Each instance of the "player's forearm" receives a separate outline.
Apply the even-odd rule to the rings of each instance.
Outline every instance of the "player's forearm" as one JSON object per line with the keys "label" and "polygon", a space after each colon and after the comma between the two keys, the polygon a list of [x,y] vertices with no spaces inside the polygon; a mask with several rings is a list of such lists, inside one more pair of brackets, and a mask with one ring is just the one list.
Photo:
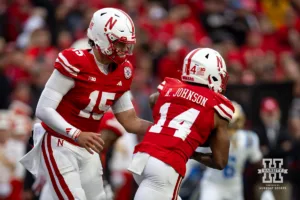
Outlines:
{"label": "player's forearm", "polygon": [[135,132],[139,135],[144,135],[148,129],[153,123],[152,122],[141,119],[139,119],[140,121],[140,127],[139,127],[137,132]]}
{"label": "player's forearm", "polygon": [[149,105],[151,109],[153,109],[156,102],[158,98],[159,94],[157,91],[155,94],[154,92],[151,96],[150,94],[149,101]]}
{"label": "player's forearm", "polygon": [[47,125],[56,132],[71,138],[75,139],[76,137],[80,132],[77,128],[68,123],[56,110],[57,107],[63,96],[59,93],[50,88],[46,87],[42,93],[37,106],[36,111],[36,116]]}
{"label": "player's forearm", "polygon": [[127,132],[136,134],[142,136],[146,133],[147,129],[153,124],[152,122],[148,121],[138,118],[135,119],[137,120],[132,121],[130,126],[128,126],[125,128]]}
{"label": "player's forearm", "polygon": [[137,116],[135,111],[132,107],[132,109],[130,109],[120,113],[115,113],[115,116],[120,123],[125,129],[127,132],[132,133],[143,136],[146,132],[150,125],[151,126],[153,124],[152,122],[144,120],[138,117]]}
{"label": "player's forearm", "polygon": [[74,139],[80,132],[77,128],[68,123],[56,110],[63,97],[70,89],[74,87],[74,80],[66,77],[56,70],[55,69],[46,84],[45,88],[42,93],[37,106],[36,111],[36,116],[52,129],[58,133],[62,134],[66,136]]}
{"label": "player's forearm", "polygon": [[[68,123],[57,111],[52,108],[47,107],[43,107],[41,108],[37,107],[36,116],[48,126],[56,132],[71,138],[74,139],[75,139],[76,135],[80,132],[80,130]],[[67,134],[67,129],[69,129],[68,132]]]}
{"label": "player's forearm", "polygon": [[212,154],[210,153],[207,154],[196,152],[195,151],[191,158],[209,167],[214,168],[213,165],[214,165],[212,157]]}
{"label": "player's forearm", "polygon": [[221,170],[224,168],[222,167],[215,162],[211,153],[203,154],[205,153],[194,152],[194,153],[191,158],[207,166],[208,167]]}

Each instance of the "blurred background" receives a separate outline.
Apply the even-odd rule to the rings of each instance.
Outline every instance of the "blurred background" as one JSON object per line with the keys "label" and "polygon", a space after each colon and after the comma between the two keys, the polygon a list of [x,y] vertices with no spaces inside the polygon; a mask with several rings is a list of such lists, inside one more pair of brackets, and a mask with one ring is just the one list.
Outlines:
{"label": "blurred background", "polygon": [[[179,78],[184,57],[190,50],[200,47],[210,47],[219,51],[225,59],[230,77],[226,95],[229,99],[234,100],[241,104],[247,116],[246,128],[255,131],[260,140],[260,147],[264,157],[284,159],[284,167],[289,170],[284,182],[287,188],[278,200],[300,199],[300,50],[300,0],[153,0],[0,0],[0,178],[0,199],[38,199],[39,193],[45,181],[33,179],[17,162],[30,148],[27,144],[35,118],[34,114],[38,99],[48,78],[53,70],[53,64],[59,51],[69,47],[76,41],[84,42],[88,25],[93,13],[102,7],[111,7],[123,9],[132,17],[136,28],[137,42],[134,55],[130,59],[135,69],[134,79],[131,89],[137,111],[142,118],[152,120],[151,111],[148,105],[148,96],[156,90],[156,86],[166,77]],[[125,133],[108,152],[111,160],[107,166],[110,172],[108,179],[115,194],[115,199],[125,200],[131,199],[136,187],[132,177],[126,172],[127,165],[131,158],[131,152],[138,139]],[[256,186],[261,180],[253,166],[247,164],[244,173],[244,191],[246,200],[256,199]],[[197,199],[198,185],[205,167],[197,166],[190,181],[191,185],[181,192],[183,199]],[[271,126],[273,134],[268,133]]]}

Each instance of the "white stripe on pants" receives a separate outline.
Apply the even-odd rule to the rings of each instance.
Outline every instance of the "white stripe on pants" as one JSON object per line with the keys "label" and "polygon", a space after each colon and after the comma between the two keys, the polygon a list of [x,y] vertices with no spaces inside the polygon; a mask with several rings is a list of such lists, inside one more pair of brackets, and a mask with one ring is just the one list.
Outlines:
{"label": "white stripe on pants", "polygon": [[102,168],[99,155],[96,153],[90,154],[83,148],[78,147],[58,138],[54,137],[47,133],[43,139],[42,150],[42,167],[47,177],[47,181],[50,186],[49,192],[53,199],[60,199],[64,200],[68,199],[85,200],[105,200],[106,198],[103,187],[102,174]]}

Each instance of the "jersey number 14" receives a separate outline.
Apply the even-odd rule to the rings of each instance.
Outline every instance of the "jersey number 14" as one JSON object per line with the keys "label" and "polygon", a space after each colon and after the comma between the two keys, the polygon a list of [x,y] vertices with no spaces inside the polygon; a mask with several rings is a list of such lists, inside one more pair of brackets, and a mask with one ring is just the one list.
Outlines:
{"label": "jersey number 14", "polygon": [[[182,138],[180,139],[185,140],[188,135],[189,135],[191,131],[190,129],[198,116],[200,112],[200,111],[193,108],[191,108],[181,113],[174,118],[169,122],[168,127],[176,129],[174,136],[175,137]],[[161,132],[164,125],[166,121],[168,112],[170,107],[171,103],[166,103],[160,107],[160,118],[156,124],[152,126],[149,130],[150,132],[159,133]]]}

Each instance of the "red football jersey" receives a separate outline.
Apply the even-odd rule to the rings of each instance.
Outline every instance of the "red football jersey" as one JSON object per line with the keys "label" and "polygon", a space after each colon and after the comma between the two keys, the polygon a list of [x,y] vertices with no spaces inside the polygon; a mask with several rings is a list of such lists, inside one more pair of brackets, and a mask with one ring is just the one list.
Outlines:
{"label": "red football jersey", "polygon": [[169,78],[165,78],[165,81],[161,83],[158,87],[160,94],[158,99],[153,109],[154,124],[148,130],[142,142],[135,147],[135,152],[145,152],[157,158],[173,167],[177,172],[183,176],[185,175],[186,167],[186,163],[198,146],[201,146],[207,139],[214,128],[214,113],[216,112],[225,119],[231,120],[234,110],[232,103],[226,98],[223,95],[215,93],[208,88],[185,83],[175,79]]}
{"label": "red football jersey", "polygon": [[[119,65],[111,72],[107,75],[103,74],[97,65],[93,54],[89,53],[89,50],[67,49],[58,54],[55,64],[55,68],[64,75],[71,78],[75,81],[75,85],[63,98],[57,108],[56,111],[69,123],[82,131],[87,131],[96,132],[99,130],[99,126],[103,113],[107,111],[113,103],[121,97],[126,91],[130,90],[130,86],[132,81],[133,71],[132,65],[128,60]],[[55,135],[62,136],[61,134],[57,134],[49,127],[46,124],[42,123],[45,129],[49,132]]]}

